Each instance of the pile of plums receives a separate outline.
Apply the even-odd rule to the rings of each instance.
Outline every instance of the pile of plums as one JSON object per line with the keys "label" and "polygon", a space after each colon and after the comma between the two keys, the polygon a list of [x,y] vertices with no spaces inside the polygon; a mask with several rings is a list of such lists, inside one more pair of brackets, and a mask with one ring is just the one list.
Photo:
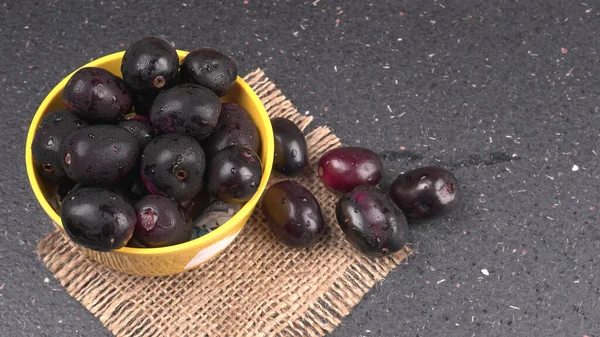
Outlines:
{"label": "pile of plums", "polygon": [[221,103],[220,97],[227,94],[237,79],[237,67],[232,59],[216,49],[203,48],[192,51],[180,62],[176,51],[170,43],[158,37],[146,37],[130,45],[122,57],[121,68],[122,78],[102,68],[85,66],[74,74],[63,89],[62,98],[66,108],[47,113],[40,122],[31,148],[35,167],[42,178],[55,183],[60,214],[65,231],[75,243],[96,251],[110,251],[126,246],[153,248],[178,244],[209,232],[224,222],[255,194],[261,181],[263,168],[257,153],[261,145],[257,128],[247,111],[234,103]]}
{"label": "pile of plums", "polygon": [[[336,205],[335,213],[338,224],[348,241],[361,252],[370,256],[385,256],[401,250],[407,242],[408,223],[422,221],[446,214],[456,207],[460,195],[458,183],[453,174],[445,169],[434,167],[425,167],[417,168],[399,175],[394,181],[388,193],[377,188],[382,176],[383,164],[379,156],[371,150],[358,147],[341,147],[326,152],[320,159],[318,165],[318,174],[322,183],[329,189],[341,195]],[[323,234],[325,226],[320,206],[313,194],[299,183],[288,179],[272,185],[264,194],[262,205],[264,214],[274,234],[288,245],[295,247],[307,247],[317,242]],[[289,120],[278,118],[272,120],[275,139],[275,171],[282,175],[292,177],[301,174],[307,166],[308,153],[305,139],[301,131]]]}

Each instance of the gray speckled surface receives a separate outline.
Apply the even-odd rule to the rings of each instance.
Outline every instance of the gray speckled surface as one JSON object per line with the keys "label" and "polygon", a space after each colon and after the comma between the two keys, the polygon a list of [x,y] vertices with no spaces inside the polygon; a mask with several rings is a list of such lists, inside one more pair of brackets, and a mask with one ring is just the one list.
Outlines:
{"label": "gray speckled surface", "polygon": [[368,293],[332,336],[600,336],[600,230],[598,225],[600,174],[598,163],[599,126],[600,10],[598,3],[573,1],[381,1],[373,4],[361,1],[262,2],[253,0],[211,4],[200,2],[155,3],[151,1],[20,1],[0,0],[0,110],[2,127],[0,171],[0,336],[111,336],[92,315],[68,295],[36,257],[34,244],[53,229],[30,191],[23,163],[25,134],[34,111],[51,88],[70,71],[94,58],[123,49],[127,44],[149,33],[164,36],[182,50],[211,45],[236,57],[242,74],[261,66],[300,110],[316,116],[315,124],[329,125],[346,144],[365,146],[384,153],[389,181],[398,172],[426,164],[437,164],[454,170],[464,189],[462,209],[447,218],[411,228],[417,255]]}

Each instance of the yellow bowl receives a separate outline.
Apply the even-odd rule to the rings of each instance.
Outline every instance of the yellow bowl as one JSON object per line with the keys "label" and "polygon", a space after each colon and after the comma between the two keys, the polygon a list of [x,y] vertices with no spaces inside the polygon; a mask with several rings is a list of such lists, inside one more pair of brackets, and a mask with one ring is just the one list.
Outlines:
{"label": "yellow bowl", "polygon": [[[110,252],[99,252],[81,248],[89,257],[107,267],[126,273],[139,275],[156,276],[174,274],[195,268],[215,256],[229,245],[244,227],[266,187],[272,168],[274,148],[273,133],[270,121],[264,106],[256,94],[242,78],[238,77],[231,91],[225,96],[220,99],[224,102],[234,102],[243,107],[248,111],[257,127],[261,138],[261,150],[259,154],[263,164],[263,176],[257,192],[230,220],[215,230],[201,237],[191,241],[173,246],[158,248],[134,248],[126,247]],[[41,206],[58,228],[63,229],[60,216],[49,203],[52,191],[52,185],[40,177],[33,163],[31,145],[37,128],[42,117],[48,112],[58,109],[65,108],[61,97],[62,91],[73,72],[54,87],[41,104],[34,116],[29,129],[26,144],[26,164],[29,181],[36,197]],[[120,69],[123,52],[118,52],[98,59],[88,63],[83,67],[100,67],[108,70],[117,76],[122,77]],[[178,50],[179,59],[182,60],[188,52]]]}

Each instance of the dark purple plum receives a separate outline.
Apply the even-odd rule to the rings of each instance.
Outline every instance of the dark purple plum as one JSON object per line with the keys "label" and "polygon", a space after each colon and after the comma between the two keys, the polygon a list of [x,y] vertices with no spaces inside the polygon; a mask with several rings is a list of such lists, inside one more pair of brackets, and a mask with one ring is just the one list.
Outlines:
{"label": "dark purple plum", "polygon": [[141,171],[142,177],[149,191],[154,194],[161,194],[175,199],[181,202],[192,199],[203,187],[203,176],[206,165],[204,152],[200,145],[192,138],[183,134],[170,133],[156,137],[146,146],[143,152],[141,162]]}
{"label": "dark purple plum", "polygon": [[215,92],[218,96],[223,96],[228,93],[235,82],[237,78],[237,67],[235,62],[232,58],[213,48],[201,48],[191,51],[183,60],[181,66],[181,74],[184,81],[201,85],[210,89]]}
{"label": "dark purple plum", "polygon": [[203,143],[203,147],[209,160],[212,159],[217,152],[231,145],[242,145],[257,153],[260,146],[260,137],[257,129],[248,112],[240,106],[234,103],[223,103],[219,119],[214,131]]}
{"label": "dark purple plum", "polygon": [[207,190],[208,189],[202,189],[198,194],[191,199],[182,203],[182,205],[185,209],[188,215],[191,219],[195,219],[201,215],[211,202],[211,197]]}
{"label": "dark purple plum", "polygon": [[258,188],[262,177],[262,164],[257,154],[251,150],[239,145],[233,145],[218,152],[209,164],[208,175],[208,191],[214,197],[229,203],[242,203],[246,202],[254,195]]}
{"label": "dark purple plum", "polygon": [[147,96],[157,93],[165,88],[170,87],[173,83],[178,81],[179,59],[175,48],[167,41],[161,38],[155,37],[147,37],[137,41],[128,47],[122,59],[121,70],[125,83],[138,94]]}
{"label": "dark purple plum", "polygon": [[68,136],[73,132],[85,127],[89,124],[77,117],[67,110],[57,110],[47,113],[41,120],[35,134],[31,147],[32,155],[34,164],[38,172],[43,177],[59,183],[66,183],[70,181],[62,165],[63,158],[60,150],[62,145]]}
{"label": "dark purple plum", "polygon": [[81,186],[72,190],[64,199],[61,212],[61,220],[66,232],[73,242],[89,249],[100,251],[110,251],[124,247],[132,235],[137,221],[136,214],[132,206],[124,196],[109,189],[98,187]]}
{"label": "dark purple plum", "polygon": [[308,165],[309,160],[307,146],[305,138],[302,132],[295,123],[285,118],[279,117],[271,119],[274,136],[275,145],[274,156],[274,162],[273,166],[274,170],[283,175],[292,177],[301,174]]}
{"label": "dark purple plum", "polygon": [[132,114],[128,114],[123,117],[123,119],[118,122],[118,126],[123,128],[133,134],[138,140],[141,150],[152,140],[155,135],[154,129],[153,128],[148,117],[142,115]]}
{"label": "dark purple plum", "polygon": [[242,205],[240,204],[232,204],[217,200],[212,201],[214,202],[209,203],[197,218],[193,218],[194,228],[197,237],[204,235],[214,230],[225,223],[230,219],[241,209]]}
{"label": "dark purple plum", "polygon": [[460,199],[460,189],[456,178],[452,173],[442,168],[434,167],[422,167],[400,174],[393,182],[390,189],[390,196],[395,203],[404,213],[409,220],[426,220],[446,214],[455,209]]}
{"label": "dark purple plum", "polygon": [[150,111],[150,116],[153,127],[162,133],[185,133],[199,140],[207,138],[213,131],[217,124],[221,110],[221,103],[218,96],[210,90],[201,86],[194,84],[181,84],[160,93],[155,100]]}
{"label": "dark purple plum", "polygon": [[408,232],[407,221],[401,210],[397,207],[387,195],[376,187],[371,185],[361,185],[341,197],[336,205],[336,219],[347,240],[360,251],[367,255],[374,256],[385,256],[401,250],[405,245]]}
{"label": "dark purple plum", "polygon": [[317,200],[311,192],[300,184],[291,180],[284,180],[273,185],[264,193],[262,204],[262,209],[272,231],[278,238],[288,245],[294,247],[306,247],[315,243],[321,236],[324,232],[324,222],[321,210]]}
{"label": "dark purple plum", "polygon": [[88,121],[96,123],[107,123],[116,121],[119,116],[129,113],[132,107],[132,96],[130,91],[123,80],[110,72],[102,68],[90,67],[85,67],[77,71],[68,81],[63,90],[62,97],[65,104],[69,110],[79,117]]}
{"label": "dark purple plum", "polygon": [[74,181],[88,185],[112,185],[117,183],[127,176],[131,169],[137,166],[140,154],[140,147],[137,139],[134,135],[122,128],[115,125],[94,125],[76,131],[70,134],[62,145],[61,150],[63,161],[63,166],[68,176]]}
{"label": "dark purple plum", "polygon": [[329,151],[320,158],[318,165],[318,174],[322,183],[330,189],[337,192],[346,193],[360,185],[367,184],[375,186],[380,182],[383,165],[381,159],[377,154],[370,150],[358,147],[341,147]]}
{"label": "dark purple plum", "polygon": [[146,195],[133,205],[137,215],[137,221],[133,235],[136,240],[144,246],[148,248],[154,248],[170,246],[185,242],[190,240],[193,228],[184,208],[177,202],[173,199],[158,195]]}
{"label": "dark purple plum", "polygon": [[133,103],[133,109],[137,115],[149,116],[150,110],[154,101],[158,95],[158,93],[154,94],[144,95],[134,93],[132,97]]}
{"label": "dark purple plum", "polygon": [[141,176],[141,172],[138,170],[133,170],[131,171],[137,173],[134,175],[130,190],[131,192],[135,197],[131,198],[135,200],[136,200],[146,195],[151,194]]}

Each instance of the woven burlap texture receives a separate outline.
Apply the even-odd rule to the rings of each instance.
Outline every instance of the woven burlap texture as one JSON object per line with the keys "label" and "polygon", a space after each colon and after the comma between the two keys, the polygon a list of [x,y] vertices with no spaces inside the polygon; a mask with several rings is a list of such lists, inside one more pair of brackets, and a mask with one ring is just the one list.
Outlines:
{"label": "woven burlap texture", "polygon": [[[327,226],[326,236],[314,246],[306,249],[293,249],[281,244],[270,231],[258,206],[241,234],[223,253],[195,270],[166,277],[145,277],[128,275],[113,271],[91,261],[60,230],[49,235],[38,244],[38,252],[44,263],[72,296],[79,301],[117,337],[141,336],[266,337],[300,336],[304,337],[323,336],[332,331],[360,300],[366,292],[411,254],[410,248],[406,248],[390,257],[375,259],[365,257],[355,250],[345,239],[335,220],[334,209],[338,196],[323,187],[314,170],[319,157],[326,151],[341,145],[339,140],[328,128],[320,126],[306,131],[313,117],[301,115],[259,68],[244,78],[261,99],[271,117],[287,117],[305,131],[310,155],[311,168],[302,176],[295,179],[311,190],[320,203]],[[273,184],[281,179],[274,174],[269,183]]]}

